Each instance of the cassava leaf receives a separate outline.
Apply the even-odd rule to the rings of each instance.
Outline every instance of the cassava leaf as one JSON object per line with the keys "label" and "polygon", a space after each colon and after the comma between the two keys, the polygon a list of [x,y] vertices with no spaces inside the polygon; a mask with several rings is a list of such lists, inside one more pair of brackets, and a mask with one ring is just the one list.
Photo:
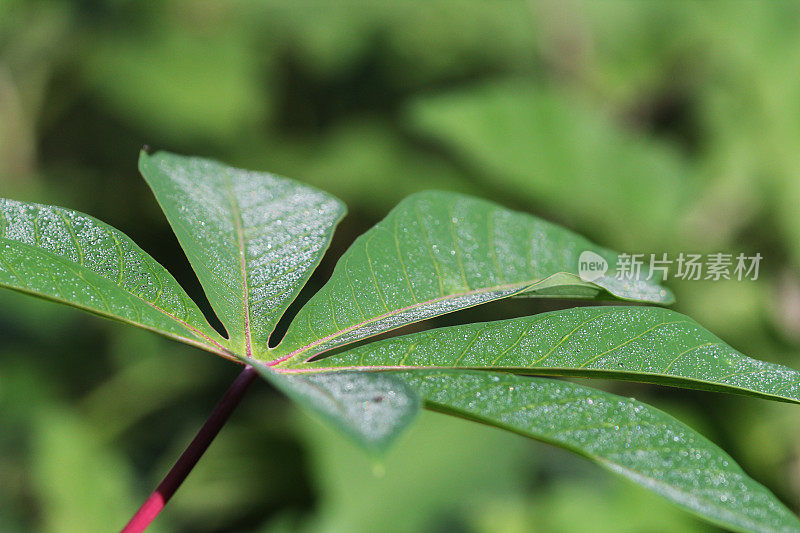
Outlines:
{"label": "cassava leaf", "polygon": [[236,169],[206,160],[161,153],[141,156],[139,164],[230,337],[220,338],[173,278],[123,234],[87,216],[60,208],[0,200],[0,285],[65,303],[146,328],[254,366],[266,380],[373,451],[383,450],[413,419],[423,398],[427,407],[493,425],[575,451],[722,526],[749,531],[798,531],[800,521],[763,487],[745,475],[730,457],[687,427],[653,407],[575,384],[489,372],[492,368],[517,373],[610,377],[740,393],[800,403],[800,373],[745,357],[683,315],[659,308],[625,307],[582,308],[517,319],[446,328],[384,340],[308,363],[323,352],[413,322],[507,296],[564,296],[666,302],[672,296],[655,281],[620,282],[609,272],[591,282],[577,276],[579,254],[588,249],[612,265],[615,254],[555,225],[474,198],[439,192],[420,193],[405,200],[383,221],[359,238],[340,260],[331,279],[299,313],[280,346],[270,351],[267,341],[274,326],[321,259],[345,207],[330,195],[273,175]]}
{"label": "cassava leaf", "polygon": [[795,532],[800,530],[800,520],[763,486],[746,475],[733,459],[704,437],[662,411],[642,403],[580,385],[561,381],[484,372],[420,370],[396,374],[418,391],[429,408],[502,428],[573,451],[710,521],[734,530],[764,532]]}
{"label": "cassava leaf", "polygon": [[350,372],[309,373],[305,374],[284,374],[276,372],[261,364],[256,364],[256,368],[263,377],[307,410],[312,412],[341,430],[369,451],[383,452],[413,420],[420,409],[420,402],[417,393],[403,381],[390,373]]}
{"label": "cassava leaf", "polygon": [[276,352],[288,361],[302,361],[327,350],[410,323],[500,298],[521,294],[595,297],[601,292],[622,299],[657,302],[670,301],[671,295],[654,280],[622,283],[609,273],[590,283],[578,277],[578,258],[583,251],[590,250],[614,265],[617,255],[565,229],[528,215],[508,210],[493,203],[454,193],[425,192],[413,195],[400,203],[385,219],[356,240],[339,261],[330,280],[300,311]]}
{"label": "cassava leaf", "polygon": [[212,306],[228,331],[232,350],[247,356],[267,353],[269,336],[281,315],[298,293],[327,249],[335,225],[345,213],[344,204],[326,193],[271,174],[232,168],[210,160],[181,156],[160,152],[152,155],[142,152],[139,162],[140,171],[152,189],[200,281]]}
{"label": "cassava leaf", "polygon": [[0,285],[86,310],[102,316],[126,322],[211,351],[227,357],[232,357],[223,347],[223,339],[209,326],[199,309],[170,274],[123,233],[87,215],[64,208],[0,199]]}
{"label": "cassava leaf", "polygon": [[413,367],[462,368],[468,369],[489,368],[520,373],[591,377],[604,377],[735,393],[800,403],[800,371],[753,359],[742,354],[686,316],[667,309],[652,307],[611,306],[576,308],[539,314],[534,316],[434,329],[371,343],[297,367],[362,370]]}

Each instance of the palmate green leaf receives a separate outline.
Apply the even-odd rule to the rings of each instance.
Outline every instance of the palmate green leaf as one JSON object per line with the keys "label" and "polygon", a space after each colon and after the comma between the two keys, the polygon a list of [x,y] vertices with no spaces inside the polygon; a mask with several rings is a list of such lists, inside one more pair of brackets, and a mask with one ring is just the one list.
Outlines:
{"label": "palmate green leaf", "polygon": [[282,314],[299,292],[327,249],[334,228],[345,212],[344,204],[326,193],[271,174],[232,168],[213,161],[159,152],[153,155],[142,152],[139,162],[140,170],[155,194],[202,285],[212,306],[228,331],[232,350],[241,355],[267,354],[269,336]]}
{"label": "palmate green leaf", "polygon": [[[207,294],[212,305],[229,332],[231,349],[244,364],[252,363],[252,355],[263,357],[269,353],[268,338],[275,325],[319,262],[330,241],[334,227],[345,211],[343,204],[325,193],[273,175],[232,168],[209,160],[158,153],[152,156],[142,152],[139,168],[156,195]],[[284,376],[258,365],[261,375],[300,404],[350,435],[368,449],[383,450],[413,418],[420,407],[416,397],[403,383],[388,376],[358,373],[333,376]]]}
{"label": "palmate green leaf", "polygon": [[701,516],[724,527],[740,531],[773,532],[800,532],[800,520],[761,485],[746,475],[730,457],[708,440],[662,411],[636,401],[569,382],[486,372],[419,370],[393,374],[403,379],[422,396],[428,408],[495,426],[571,450]]}
{"label": "palmate green leaf", "polygon": [[86,310],[99,315],[132,324],[205,349],[226,357],[232,357],[223,346],[224,341],[208,324],[199,309],[167,271],[121,232],[85,214],[62,208],[0,199],[0,286],[31,294]]}
{"label": "palmate green leaf", "polygon": [[417,321],[512,295],[594,297],[602,293],[621,299],[656,302],[671,301],[671,295],[655,281],[640,280],[622,283],[609,273],[590,283],[578,277],[578,258],[583,251],[589,250],[603,257],[611,266],[617,261],[614,252],[597,246],[577,234],[529,215],[508,210],[490,202],[454,193],[426,192],[413,195],[402,202],[382,221],[356,240],[339,261],[329,282],[301,309],[276,352],[289,364],[307,359],[322,352]]}
{"label": "palmate green leaf", "polygon": [[476,369],[484,368],[531,374],[613,378],[743,394],[771,399],[800,403],[800,371],[753,359],[742,354],[686,316],[664,308],[624,306],[578,308],[544,313],[534,316],[436,329],[388,339],[368,344],[306,364],[296,366],[298,370],[314,368],[369,370],[421,367]]}
{"label": "palmate green leaf", "polygon": [[141,156],[140,167],[163,208],[230,339],[220,337],[169,274],[121,233],[87,216],[59,208],[7,201],[0,202],[0,284],[138,325],[257,367],[262,376],[294,399],[376,452],[385,448],[414,417],[423,397],[428,407],[495,425],[574,450],[699,514],[728,527],[758,531],[797,530],[797,520],[767,490],[745,476],[729,458],[695,433],[657,410],[579,385],[487,372],[492,367],[514,372],[604,376],[746,393],[797,402],[796,372],[743,357],[684,316],[653,308],[586,308],[500,322],[456,327],[391,339],[308,363],[326,351],[405,324],[499,298],[518,295],[600,297],[665,303],[672,296],[655,282],[619,283],[610,272],[591,283],[577,277],[578,255],[588,249],[613,263],[615,254],[561,228],[480,200],[448,193],[421,193],[402,202],[386,219],[359,239],[343,257],[327,285],[301,310],[278,349],[268,349],[268,336],[323,254],[345,207],[332,196],[276,176],[231,168],[211,161],[162,153]]}

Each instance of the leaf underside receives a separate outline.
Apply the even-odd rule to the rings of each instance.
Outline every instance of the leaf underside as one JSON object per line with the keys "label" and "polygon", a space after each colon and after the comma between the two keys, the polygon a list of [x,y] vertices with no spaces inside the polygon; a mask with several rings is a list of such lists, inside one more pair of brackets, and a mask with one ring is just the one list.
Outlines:
{"label": "leaf underside", "polygon": [[383,452],[415,418],[420,408],[420,400],[415,391],[401,379],[389,373],[348,372],[312,373],[301,375],[288,375],[275,372],[261,365],[255,365],[264,378],[299,404],[346,433],[370,451]]}
{"label": "leaf underside", "polygon": [[0,285],[136,325],[255,367],[267,381],[371,450],[383,451],[412,420],[421,406],[486,423],[571,450],[722,526],[745,531],[800,531],[797,518],[713,444],[664,413],[641,403],[571,383],[513,374],[536,374],[613,378],[738,393],[791,402],[800,402],[800,374],[794,370],[750,359],[731,348],[689,318],[665,309],[642,307],[588,307],[508,320],[438,329],[371,343],[327,357],[326,352],[407,324],[501,298],[514,296],[602,298],[666,304],[673,296],[654,279],[623,283],[609,273],[590,283],[577,276],[578,256],[588,249],[613,265],[617,255],[557,226],[476,198],[441,192],[418,193],[404,200],[381,222],[357,239],[337,264],[331,279],[300,311],[278,348],[267,347],[272,330],[319,262],[346,207],[326,193],[271,174],[240,170],[211,161],[162,153],[140,156],[140,170],[160,203],[229,338],[220,337],[170,274],[122,233],[86,215],[60,208],[0,199]]}

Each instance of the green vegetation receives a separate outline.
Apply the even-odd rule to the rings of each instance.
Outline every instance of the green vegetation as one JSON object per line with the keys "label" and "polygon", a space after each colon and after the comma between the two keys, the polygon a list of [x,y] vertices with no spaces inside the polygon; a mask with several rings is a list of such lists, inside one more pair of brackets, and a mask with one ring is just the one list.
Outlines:
{"label": "green vegetation", "polygon": [[[788,368],[800,368],[800,226],[795,212],[800,197],[796,63],[800,48],[795,4],[744,2],[672,3],[296,2],[244,0],[232,2],[0,1],[0,196],[37,204],[70,206],[122,230],[132,242],[103,224],[96,229],[100,243],[118,238],[130,261],[121,286],[98,273],[86,274],[128,313],[123,319],[204,345],[210,343],[130,294],[144,277],[166,289],[158,301],[219,344],[223,327],[236,336],[240,309],[224,307],[225,294],[212,294],[189,248],[188,262],[150,192],[137,175],[135,157],[142,145],[211,157],[241,168],[267,169],[329,192],[349,207],[306,289],[282,295],[252,331],[250,346],[275,347],[261,356],[271,359],[305,348],[316,336],[291,319],[307,301],[310,318],[327,316],[325,294],[340,296],[343,271],[335,262],[347,252],[355,269],[362,254],[349,246],[390,212],[431,189],[468,195],[558,224],[623,252],[763,254],[758,281],[666,279],[676,311],[634,305],[652,315],[628,318],[639,333],[660,322],[692,319],[693,334],[666,346],[672,351],[724,338],[726,344],[678,361],[650,358],[659,328],[613,359],[591,358],[625,340],[621,336],[569,338],[530,370],[521,352],[507,352],[514,372],[549,375],[565,399],[590,385],[600,397],[638,398],[655,419],[670,414],[712,441],[796,514],[800,506],[800,415],[794,405],[704,391],[721,389],[792,401],[797,392],[777,384]],[[304,403],[310,392],[301,379],[255,386],[154,527],[153,531],[566,531],[708,531],[711,527],[663,500],[564,451],[501,431],[423,411],[386,452],[371,456],[311,418],[300,416],[275,387]],[[237,374],[237,366],[151,334],[7,291],[0,291],[0,531],[100,531],[119,527],[162,477]],[[504,298],[427,319],[423,329],[450,327],[451,351],[435,354],[441,364],[458,360],[455,341],[469,335],[512,334],[536,317],[559,316],[572,321],[585,312],[573,298],[607,297],[614,287],[589,287],[573,278],[547,290],[572,298]],[[413,368],[401,388],[442,410],[476,419],[469,405],[452,402]],[[352,365],[365,351],[336,347],[305,364],[313,349],[286,363],[301,368]],[[396,339],[377,338],[384,362],[401,361],[402,338],[432,341],[413,323]],[[757,365],[741,353],[765,362],[775,381],[730,381],[724,369]],[[553,433],[521,415],[489,422],[551,441]],[[436,377],[468,387],[491,372],[471,366],[464,377]],[[501,386],[538,383],[539,378],[502,375]],[[458,290],[461,269],[446,270],[447,290]],[[386,301],[391,309],[418,295],[407,290]],[[164,207],[182,247],[187,248],[175,217]],[[102,315],[104,303],[87,298],[83,305]],[[532,346],[541,358],[559,342]],[[582,350],[574,361],[561,350],[566,344]],[[320,254],[296,272],[309,276]],[[89,289],[72,284],[57,299]],[[340,217],[338,203],[327,211],[331,225]],[[359,431],[350,420],[338,420],[351,436]],[[435,360],[414,349],[415,362]],[[342,321],[360,312],[345,305]],[[498,333],[489,321],[510,320]],[[152,259],[133,260],[144,249]],[[463,355],[477,361],[483,351]]]}
{"label": "green vegetation", "polygon": [[[268,344],[276,324],[318,265],[345,210],[341,202],[322,192],[278,176],[233,168],[204,159],[161,153],[140,155],[140,169],[156,195],[225,330],[224,336],[214,331],[190,297],[163,268],[122,233],[86,215],[65,209],[6,200],[0,202],[0,286],[59,302],[153,331],[247,365],[223,401],[183,457],[199,458],[257,372],[301,404],[333,423],[368,449],[384,449],[414,418],[421,406],[507,429],[574,451],[713,522],[742,531],[794,531],[800,529],[799,519],[712,443],[668,415],[639,402],[576,384],[486,372],[491,370],[626,379],[742,393],[800,403],[800,372],[745,357],[683,315],[652,307],[586,307],[516,319],[438,329],[371,342],[326,358],[327,352],[434,317],[513,296],[615,297],[637,301],[669,301],[671,295],[650,276],[621,284],[613,271],[587,282],[578,273],[580,251],[614,255],[563,229],[489,203],[453,193],[420,193],[402,202],[388,217],[358,239],[340,259],[330,279],[297,313],[282,340],[273,349]],[[182,481],[183,474],[170,473],[160,487],[153,512],[149,500],[124,531],[142,531]]]}

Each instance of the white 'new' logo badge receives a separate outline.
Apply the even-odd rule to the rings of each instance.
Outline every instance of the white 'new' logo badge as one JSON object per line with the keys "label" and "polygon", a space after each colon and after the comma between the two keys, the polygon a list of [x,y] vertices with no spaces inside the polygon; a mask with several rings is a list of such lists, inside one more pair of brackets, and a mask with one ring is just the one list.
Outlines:
{"label": "white 'new' logo badge", "polygon": [[608,263],[601,255],[587,249],[580,254],[578,263],[578,272],[581,279],[588,282],[592,282],[605,275],[608,269]]}

